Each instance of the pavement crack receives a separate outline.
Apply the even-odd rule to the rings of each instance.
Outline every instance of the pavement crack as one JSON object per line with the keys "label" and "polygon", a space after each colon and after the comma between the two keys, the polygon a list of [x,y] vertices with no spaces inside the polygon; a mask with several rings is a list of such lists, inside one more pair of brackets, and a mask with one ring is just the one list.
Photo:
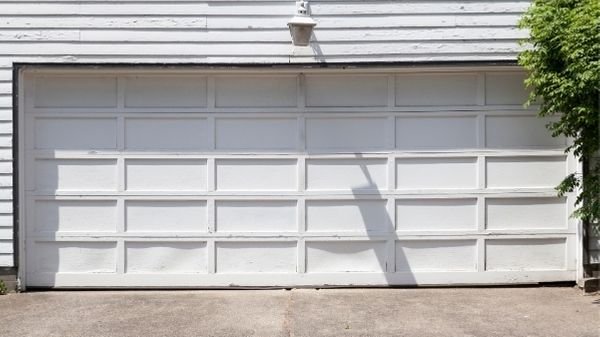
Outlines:
{"label": "pavement crack", "polygon": [[283,325],[284,335],[288,337],[292,337],[293,336],[292,332],[291,323],[292,310],[293,300],[293,289],[289,291],[289,295],[286,302],[286,305],[284,313]]}

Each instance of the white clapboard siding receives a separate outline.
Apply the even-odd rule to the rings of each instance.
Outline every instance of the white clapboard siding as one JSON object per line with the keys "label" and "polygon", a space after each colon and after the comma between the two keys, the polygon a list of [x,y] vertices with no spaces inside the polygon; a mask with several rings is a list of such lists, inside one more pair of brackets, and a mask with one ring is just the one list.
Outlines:
{"label": "white clapboard siding", "polygon": [[[86,0],[38,0],[0,1],[0,163],[8,163],[12,157],[13,63],[116,63],[205,64],[210,63],[231,64],[248,63],[271,64],[336,62],[416,62],[515,61],[519,48],[518,41],[528,34],[516,27],[519,17],[529,5],[529,1],[462,0],[424,0],[394,1],[380,0],[358,1],[310,0],[310,13],[317,23],[310,47],[292,47],[287,23],[295,12],[295,0]],[[9,173],[0,173],[0,186],[11,186],[11,177]],[[12,265],[12,256],[0,258],[0,265]]]}

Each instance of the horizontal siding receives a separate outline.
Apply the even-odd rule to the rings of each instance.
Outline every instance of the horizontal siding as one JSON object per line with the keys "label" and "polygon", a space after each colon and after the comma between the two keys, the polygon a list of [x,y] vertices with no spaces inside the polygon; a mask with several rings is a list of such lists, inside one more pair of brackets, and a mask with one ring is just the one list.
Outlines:
{"label": "horizontal siding", "polygon": [[85,0],[38,1],[22,0],[18,1],[0,1],[0,266],[12,265],[12,252],[5,247],[12,237],[11,195],[12,179],[12,68],[14,63],[282,63],[395,61],[400,62],[441,61],[515,60],[519,49],[517,41],[528,34],[515,27],[521,14],[529,5],[529,1],[475,1],[413,0],[400,2],[351,0],[339,1],[310,0],[311,15],[317,23],[311,47],[297,48],[292,47],[287,23],[295,11],[295,0],[205,0]]}

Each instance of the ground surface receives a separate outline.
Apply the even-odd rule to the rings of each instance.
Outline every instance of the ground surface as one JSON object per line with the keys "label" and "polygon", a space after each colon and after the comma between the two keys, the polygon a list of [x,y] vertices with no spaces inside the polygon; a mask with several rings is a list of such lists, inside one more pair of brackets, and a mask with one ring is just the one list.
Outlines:
{"label": "ground surface", "polygon": [[576,289],[565,287],[542,288],[481,288],[409,289],[265,290],[195,291],[97,291],[75,292],[35,292],[0,296],[0,336],[88,337],[103,336],[135,337],[166,336],[172,337],[203,336],[311,336],[413,336],[417,337],[438,336],[538,336],[542,337],[600,336],[600,296],[583,296]]}

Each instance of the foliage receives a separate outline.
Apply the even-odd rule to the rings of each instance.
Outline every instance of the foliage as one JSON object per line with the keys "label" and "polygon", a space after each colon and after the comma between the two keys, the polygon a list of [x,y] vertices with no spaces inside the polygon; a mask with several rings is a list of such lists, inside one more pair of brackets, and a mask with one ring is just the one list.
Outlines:
{"label": "foliage", "polygon": [[529,30],[531,37],[524,42],[525,47],[519,56],[519,63],[530,73],[525,82],[532,90],[528,103],[540,102],[540,116],[557,116],[558,120],[547,125],[553,136],[569,136],[573,141],[567,150],[580,157],[587,166],[587,171],[583,176],[573,173],[566,177],[557,188],[559,195],[579,190],[575,215],[588,222],[597,224],[600,219],[600,160],[593,161],[600,148],[600,127],[599,123],[600,103],[600,0],[533,0],[532,5],[521,20],[520,27]]}
{"label": "foliage", "polygon": [[6,285],[3,280],[0,280],[0,295],[6,295],[8,293],[8,289]]}

